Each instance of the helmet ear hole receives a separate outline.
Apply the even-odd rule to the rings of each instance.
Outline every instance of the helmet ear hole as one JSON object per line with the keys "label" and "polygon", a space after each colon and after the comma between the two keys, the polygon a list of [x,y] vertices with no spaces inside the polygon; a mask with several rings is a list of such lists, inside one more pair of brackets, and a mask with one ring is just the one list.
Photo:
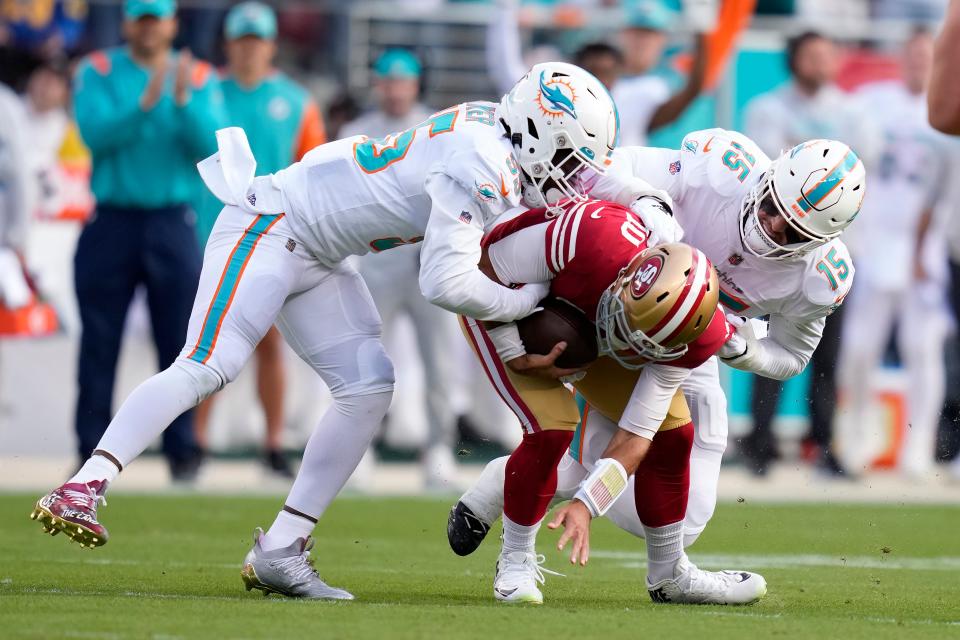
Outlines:
{"label": "helmet ear hole", "polygon": [[528,132],[531,137],[539,141],[539,135],[537,131],[536,125],[532,119],[533,118],[527,118]]}

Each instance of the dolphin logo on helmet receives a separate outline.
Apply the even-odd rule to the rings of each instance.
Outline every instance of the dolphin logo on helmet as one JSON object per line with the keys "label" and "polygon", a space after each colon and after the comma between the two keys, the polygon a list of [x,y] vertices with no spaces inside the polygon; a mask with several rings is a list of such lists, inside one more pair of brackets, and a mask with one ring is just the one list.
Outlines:
{"label": "dolphin logo on helmet", "polygon": [[[555,80],[548,82],[546,79],[546,72],[542,71],[539,78],[540,88],[540,92],[538,99],[542,108],[548,113],[556,113],[554,114],[567,113],[572,117],[577,118],[574,101],[576,96],[569,84],[559,80]],[[571,96],[567,96],[561,87],[565,87],[570,92]],[[544,101],[548,102],[550,106],[544,105]]]}

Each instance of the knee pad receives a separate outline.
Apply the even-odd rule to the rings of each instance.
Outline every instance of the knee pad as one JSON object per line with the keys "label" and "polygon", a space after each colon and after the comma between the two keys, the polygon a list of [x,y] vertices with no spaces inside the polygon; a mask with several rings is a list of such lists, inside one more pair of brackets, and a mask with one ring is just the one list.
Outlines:
{"label": "knee pad", "polygon": [[212,367],[208,365],[199,363],[193,360],[185,358],[179,358],[171,365],[187,374],[193,382],[193,386],[196,390],[198,394],[198,403],[202,401],[225,386],[230,380],[226,379]]}
{"label": "knee pad", "polygon": [[727,445],[728,429],[727,400],[722,388],[701,388],[692,393],[685,390],[685,396],[690,407],[694,425],[694,447],[723,453]]}
{"label": "knee pad", "polygon": [[393,393],[395,378],[393,365],[379,337],[371,337],[360,341],[353,341],[335,346],[314,357],[305,359],[324,380],[335,400],[386,392]]}

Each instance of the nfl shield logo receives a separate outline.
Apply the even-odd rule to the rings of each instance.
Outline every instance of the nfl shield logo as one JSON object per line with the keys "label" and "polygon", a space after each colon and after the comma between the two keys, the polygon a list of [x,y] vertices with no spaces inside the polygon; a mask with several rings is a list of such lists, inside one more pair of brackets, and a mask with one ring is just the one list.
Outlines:
{"label": "nfl shield logo", "polygon": [[472,214],[467,211],[462,211],[459,216],[459,220],[469,225],[472,221]]}
{"label": "nfl shield logo", "polygon": [[741,264],[743,261],[743,256],[740,254],[734,253],[736,254],[732,254],[728,257],[728,261],[730,264],[735,266]]}
{"label": "nfl shield logo", "polygon": [[673,161],[669,166],[669,171],[671,175],[675,175],[680,172],[681,168],[681,161]]}

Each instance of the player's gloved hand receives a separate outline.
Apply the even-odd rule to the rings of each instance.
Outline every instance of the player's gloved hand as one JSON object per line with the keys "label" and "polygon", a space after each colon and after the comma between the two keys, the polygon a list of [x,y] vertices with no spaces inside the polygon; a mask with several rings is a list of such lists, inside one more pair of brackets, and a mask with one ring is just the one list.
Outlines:
{"label": "player's gloved hand", "polygon": [[548,354],[542,355],[525,353],[524,355],[506,361],[506,365],[514,372],[519,374],[552,380],[557,380],[580,373],[583,369],[573,368],[562,368],[555,366],[555,362],[567,347],[567,343],[562,341],[554,346]]}
{"label": "player's gloved hand", "polygon": [[664,203],[656,197],[645,196],[636,200],[630,205],[630,209],[639,216],[649,233],[647,244],[650,247],[682,241],[683,230]]}
{"label": "player's gloved hand", "polygon": [[752,321],[731,313],[726,315],[728,323],[737,328],[735,334],[725,342],[718,352],[720,359],[737,369],[739,364],[745,362],[759,350],[759,345]]}
{"label": "player's gloved hand", "polygon": [[559,551],[563,551],[567,543],[572,541],[570,560],[571,564],[579,563],[582,567],[588,562],[589,554],[589,541],[590,525],[592,518],[590,511],[584,503],[577,499],[573,499],[566,505],[559,509],[553,520],[548,524],[548,528],[556,529],[563,525],[564,531],[559,540],[557,547]]}

